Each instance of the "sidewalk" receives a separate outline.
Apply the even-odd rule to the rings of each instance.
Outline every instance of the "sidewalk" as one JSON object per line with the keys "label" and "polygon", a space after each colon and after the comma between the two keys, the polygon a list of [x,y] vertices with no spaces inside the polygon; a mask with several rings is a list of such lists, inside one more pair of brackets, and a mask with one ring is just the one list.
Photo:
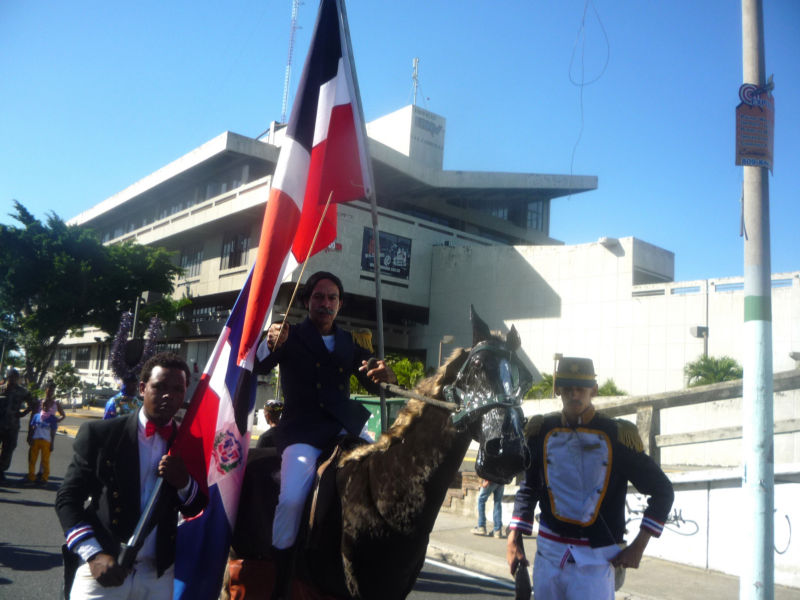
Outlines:
{"label": "sidewalk", "polygon": [[[739,578],[718,572],[700,569],[645,556],[639,569],[628,569],[624,586],[615,596],[616,600],[722,600],[730,600],[739,597]],[[429,558],[489,575],[513,583],[505,560],[506,540],[474,535],[469,530],[475,525],[474,519],[444,512],[440,512],[430,538],[427,554]],[[775,586],[775,600],[800,600],[800,589]],[[535,538],[526,538],[525,542],[527,557],[532,558],[535,552]],[[652,540],[655,545],[659,540]]]}

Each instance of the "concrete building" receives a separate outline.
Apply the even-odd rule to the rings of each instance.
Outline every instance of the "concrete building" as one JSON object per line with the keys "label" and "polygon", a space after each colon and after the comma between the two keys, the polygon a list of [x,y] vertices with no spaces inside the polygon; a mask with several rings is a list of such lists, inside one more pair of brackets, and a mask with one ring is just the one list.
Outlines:
{"label": "concrete building", "polygon": [[[425,347],[418,345],[428,324],[432,249],[438,245],[559,244],[549,236],[550,200],[597,188],[597,177],[443,170],[445,119],[412,105],[368,124],[381,231],[386,350],[409,351],[426,360],[430,355]],[[173,251],[186,274],[176,284],[176,296],[193,300],[179,324],[168,331],[166,343],[203,367],[255,257],[266,200],[283,136],[282,127],[273,126],[266,141],[225,132],[69,221],[95,229],[106,243],[135,242],[163,246]],[[339,319],[348,327],[375,328],[374,283],[371,219],[367,203],[354,202],[339,206],[338,239],[328,250],[310,259],[307,274],[322,268],[341,274],[347,295]],[[107,368],[107,343],[102,343],[102,333],[87,328],[82,336],[68,339],[58,353],[57,362],[74,361],[85,381],[111,382]],[[274,312],[285,313],[292,286],[289,282],[281,288]],[[302,308],[294,307],[290,316],[301,316]]]}
{"label": "concrete building", "polygon": [[[550,235],[550,201],[597,188],[597,177],[442,170],[446,119],[415,106],[408,106],[367,125],[379,209],[385,349],[413,354],[432,366],[455,345],[470,345],[469,307],[472,303],[493,329],[516,326],[522,335],[524,357],[534,373],[552,372],[554,353],[592,355],[602,380],[611,378],[631,395],[683,388],[683,366],[703,353],[731,355],[741,362],[743,293],[740,279],[674,283],[674,254],[634,238],[604,238],[589,244],[566,246]],[[266,141],[225,132],[69,221],[94,228],[108,244],[131,240],[172,249],[186,274],[176,284],[176,296],[193,300],[179,323],[168,331],[167,344],[203,367],[255,257],[265,204],[284,129],[274,125]],[[346,294],[340,319],[346,327],[375,329],[375,316],[371,218],[367,203],[340,204],[337,242],[310,260],[306,274],[325,268],[342,276]],[[795,368],[790,353],[800,351],[800,273],[779,274],[773,278],[774,369]],[[75,362],[85,380],[111,383],[107,367],[107,347],[98,332],[87,329],[82,337],[67,339],[56,360]],[[273,312],[284,314],[293,284],[283,284]],[[692,328],[706,328],[706,340],[692,336]],[[304,312],[296,305],[289,317],[300,318]]]}

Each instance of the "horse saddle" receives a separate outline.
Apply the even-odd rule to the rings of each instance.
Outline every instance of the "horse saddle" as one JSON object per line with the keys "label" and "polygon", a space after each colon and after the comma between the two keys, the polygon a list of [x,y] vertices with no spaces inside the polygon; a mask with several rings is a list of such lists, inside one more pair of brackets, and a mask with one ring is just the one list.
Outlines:
{"label": "horse saddle", "polygon": [[343,454],[367,442],[359,437],[348,434],[337,438],[334,448],[328,453],[323,453],[317,465],[317,477],[312,494],[308,518],[308,531],[306,537],[306,547],[314,546],[326,517],[334,509],[338,509],[340,505],[336,477],[336,466]]}

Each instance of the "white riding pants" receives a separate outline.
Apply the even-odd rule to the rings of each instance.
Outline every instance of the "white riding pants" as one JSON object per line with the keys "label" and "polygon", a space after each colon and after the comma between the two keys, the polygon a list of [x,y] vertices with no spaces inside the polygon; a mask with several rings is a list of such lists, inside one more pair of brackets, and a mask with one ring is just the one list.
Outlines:
{"label": "white riding pants", "polygon": [[286,549],[293,545],[297,537],[306,500],[314,481],[316,473],[316,462],[321,453],[320,449],[307,444],[293,444],[285,448],[281,456],[281,479],[279,499],[274,515],[272,535],[272,545],[279,549]]}
{"label": "white riding pants", "polygon": [[77,569],[70,595],[71,600],[173,600],[174,565],[169,567],[159,578],[154,562],[149,560],[135,562],[133,571],[126,577],[121,586],[113,587],[103,587],[92,576],[88,563],[84,563]]}

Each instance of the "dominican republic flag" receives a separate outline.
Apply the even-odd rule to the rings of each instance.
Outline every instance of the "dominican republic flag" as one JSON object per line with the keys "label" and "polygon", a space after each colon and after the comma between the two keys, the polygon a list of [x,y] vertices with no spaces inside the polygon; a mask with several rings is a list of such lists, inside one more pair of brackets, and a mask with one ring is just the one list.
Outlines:
{"label": "dominican republic flag", "polygon": [[[312,41],[275,172],[265,214],[257,258],[197,386],[172,451],[182,456],[193,478],[208,492],[209,504],[200,516],[182,522],[178,528],[174,598],[184,600],[210,600],[218,597],[238,507],[239,495],[250,439],[250,428],[255,401],[256,379],[252,374],[258,342],[288,263],[305,261],[328,196],[336,203],[369,197],[373,189],[364,138],[364,131],[346,32],[343,0],[322,0]],[[336,237],[336,207],[330,207],[311,254],[328,246]]]}
{"label": "dominican republic flag", "polygon": [[[298,264],[306,260],[328,197],[333,204],[368,198],[374,189],[364,136],[363,123],[346,31],[343,0],[322,0],[311,44],[274,174],[263,226],[249,303],[265,311],[251,322],[256,331],[246,324],[244,335],[249,342],[242,345],[239,354],[239,364],[252,365],[255,344],[267,310],[271,308],[283,275],[293,256]],[[316,253],[331,244],[336,238],[336,207],[332,205],[328,209],[311,253]]]}

